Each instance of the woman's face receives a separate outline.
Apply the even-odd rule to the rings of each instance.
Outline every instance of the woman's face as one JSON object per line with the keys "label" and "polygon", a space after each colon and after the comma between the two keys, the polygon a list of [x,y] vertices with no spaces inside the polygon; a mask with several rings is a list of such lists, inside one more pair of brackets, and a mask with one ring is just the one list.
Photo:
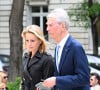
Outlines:
{"label": "woman's face", "polygon": [[25,43],[26,47],[29,52],[34,52],[38,51],[39,48],[41,43],[41,40],[36,37],[33,33],[26,33],[25,36]]}
{"label": "woman's face", "polygon": [[3,74],[2,78],[2,82],[6,84],[8,79],[8,76],[5,74]]}

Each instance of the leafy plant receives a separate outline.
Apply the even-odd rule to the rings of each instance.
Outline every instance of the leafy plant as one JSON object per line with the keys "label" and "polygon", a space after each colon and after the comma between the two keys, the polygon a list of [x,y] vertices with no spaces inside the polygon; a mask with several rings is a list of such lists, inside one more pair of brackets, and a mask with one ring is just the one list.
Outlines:
{"label": "leafy plant", "polygon": [[93,17],[98,15],[100,12],[100,4],[96,2],[97,3],[94,3],[89,9],[88,7],[89,16]]}
{"label": "leafy plant", "polygon": [[8,82],[8,85],[7,83],[8,90],[20,90],[20,88],[21,78],[19,77],[17,77],[15,82]]}
{"label": "leafy plant", "polygon": [[[72,19],[72,20],[75,20],[75,21],[82,21],[83,23],[82,23],[82,26],[84,24],[85,27],[89,27],[90,26],[90,17],[95,17],[98,16],[100,14],[100,3],[97,2],[96,0],[93,2],[93,5],[91,7],[89,7],[89,3],[88,3],[88,0],[84,0],[83,3],[80,3],[80,4],[73,4],[74,7],[73,10],[69,11],[69,14]],[[73,19],[73,16],[74,16],[74,19]],[[79,24],[80,24],[80,23]],[[81,25],[80,25],[81,26]]]}

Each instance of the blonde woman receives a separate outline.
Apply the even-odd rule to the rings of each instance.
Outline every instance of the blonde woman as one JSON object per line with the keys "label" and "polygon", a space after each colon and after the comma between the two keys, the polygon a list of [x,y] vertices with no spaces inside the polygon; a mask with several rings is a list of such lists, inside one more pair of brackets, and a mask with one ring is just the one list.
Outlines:
{"label": "blonde woman", "polygon": [[24,54],[23,60],[22,64],[23,62],[22,77],[22,85],[21,90],[36,90],[36,89],[35,85],[43,80],[49,77],[54,75],[54,65],[52,56],[47,54],[46,51],[46,42],[44,38],[43,33],[40,27],[36,25],[31,25],[27,27],[23,30],[22,35],[22,36],[24,43],[23,47],[24,45],[24,47],[27,51],[28,52]]}
{"label": "blonde woman", "polygon": [[8,77],[6,72],[4,71],[0,71],[0,90],[7,90],[7,85]]}

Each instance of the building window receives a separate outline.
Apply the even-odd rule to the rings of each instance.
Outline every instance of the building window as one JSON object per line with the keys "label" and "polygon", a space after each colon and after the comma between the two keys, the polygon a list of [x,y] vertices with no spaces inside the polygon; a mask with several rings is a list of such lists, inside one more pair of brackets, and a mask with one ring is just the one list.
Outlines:
{"label": "building window", "polygon": [[48,40],[48,33],[46,29],[46,18],[48,11],[48,7],[46,6],[33,6],[31,7],[32,17],[32,24],[35,24],[40,26],[43,31],[44,35],[46,40]]}

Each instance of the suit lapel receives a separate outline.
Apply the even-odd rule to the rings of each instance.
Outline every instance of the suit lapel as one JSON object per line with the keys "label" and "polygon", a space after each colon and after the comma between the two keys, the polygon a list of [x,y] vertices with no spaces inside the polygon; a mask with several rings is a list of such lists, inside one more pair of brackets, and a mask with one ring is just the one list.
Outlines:
{"label": "suit lapel", "polygon": [[67,57],[67,54],[69,50],[72,38],[70,35],[68,39],[66,42],[62,51],[61,60],[60,61],[59,68],[59,72],[60,72],[62,67],[65,60],[65,57]]}

